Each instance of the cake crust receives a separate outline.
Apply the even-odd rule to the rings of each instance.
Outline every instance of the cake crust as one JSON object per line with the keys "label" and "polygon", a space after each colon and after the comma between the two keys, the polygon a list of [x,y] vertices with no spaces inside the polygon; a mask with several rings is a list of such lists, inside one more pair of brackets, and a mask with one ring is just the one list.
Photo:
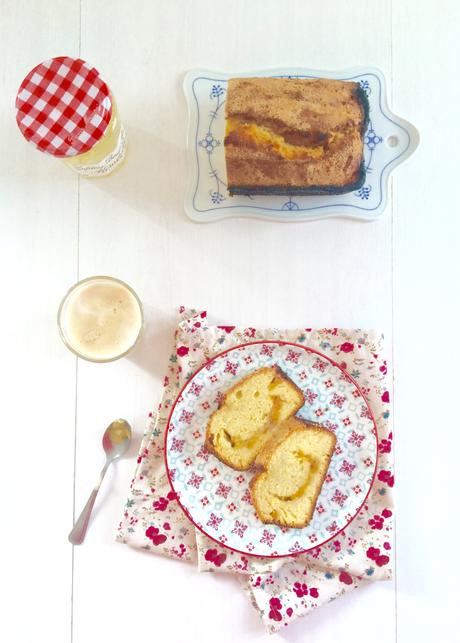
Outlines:
{"label": "cake crust", "polygon": [[358,83],[327,79],[244,78],[232,78],[228,84],[226,110],[227,125],[225,143],[228,191],[232,194],[336,194],[351,191],[360,187],[365,179],[363,156],[363,139],[368,121],[368,103],[366,95]]}

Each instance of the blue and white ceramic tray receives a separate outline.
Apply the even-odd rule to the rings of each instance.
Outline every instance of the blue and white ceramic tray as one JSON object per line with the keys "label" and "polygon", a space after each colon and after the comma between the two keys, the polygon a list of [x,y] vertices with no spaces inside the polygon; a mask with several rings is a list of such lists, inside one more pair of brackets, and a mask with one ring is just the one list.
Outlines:
{"label": "blue and white ceramic tray", "polygon": [[[388,179],[391,171],[415,151],[419,138],[415,127],[392,113],[387,106],[385,80],[382,72],[374,68],[358,68],[337,72],[290,68],[232,73],[213,72],[208,70],[194,70],[187,73],[184,80],[184,88],[188,104],[188,137],[187,141],[190,177],[185,199],[185,209],[188,216],[196,221],[207,222],[233,216],[254,217],[282,221],[302,221],[335,216],[342,216],[371,221],[377,219],[385,209],[388,197]],[[225,106],[228,78],[243,76],[309,78],[329,78],[359,82],[368,96],[370,107],[370,119],[364,142],[366,181],[359,190],[343,195],[293,196],[230,196],[227,190],[224,148],[225,124]]]}

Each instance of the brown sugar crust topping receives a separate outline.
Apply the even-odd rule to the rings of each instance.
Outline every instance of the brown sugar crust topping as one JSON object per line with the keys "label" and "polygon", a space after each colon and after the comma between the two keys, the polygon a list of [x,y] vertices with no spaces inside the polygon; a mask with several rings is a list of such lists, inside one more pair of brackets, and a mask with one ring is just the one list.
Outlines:
{"label": "brown sugar crust topping", "polygon": [[358,84],[354,82],[320,79],[244,78],[229,79],[226,107],[227,126],[225,142],[225,150],[229,191],[245,186],[258,188],[259,194],[265,186],[269,194],[271,187],[345,186],[354,184],[359,176],[363,155],[363,132],[366,113],[358,96]]}

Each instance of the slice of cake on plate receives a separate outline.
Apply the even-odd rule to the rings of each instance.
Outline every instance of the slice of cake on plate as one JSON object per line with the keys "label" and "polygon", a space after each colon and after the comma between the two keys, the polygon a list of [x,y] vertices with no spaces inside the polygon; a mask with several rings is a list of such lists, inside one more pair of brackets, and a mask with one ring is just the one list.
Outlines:
{"label": "slice of cake on plate", "polygon": [[252,500],[259,518],[262,522],[297,528],[305,527],[310,522],[335,448],[336,438],[332,432],[318,425],[312,424],[295,417],[291,417],[283,423],[265,444],[254,462],[259,471],[250,482]]}
{"label": "slice of cake on plate", "polygon": [[212,414],[207,425],[205,447],[224,463],[238,470],[246,470],[250,468],[260,450],[276,428],[278,422],[282,422],[297,412],[304,403],[303,393],[277,366],[261,368],[245,377],[228,390],[218,410]]}

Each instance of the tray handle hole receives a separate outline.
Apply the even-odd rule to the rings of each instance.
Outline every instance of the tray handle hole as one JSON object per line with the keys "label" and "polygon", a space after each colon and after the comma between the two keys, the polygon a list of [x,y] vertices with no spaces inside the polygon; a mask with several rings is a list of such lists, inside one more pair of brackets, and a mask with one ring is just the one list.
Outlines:
{"label": "tray handle hole", "polygon": [[386,142],[387,146],[393,148],[397,146],[399,142],[398,136],[392,135],[386,139]]}

